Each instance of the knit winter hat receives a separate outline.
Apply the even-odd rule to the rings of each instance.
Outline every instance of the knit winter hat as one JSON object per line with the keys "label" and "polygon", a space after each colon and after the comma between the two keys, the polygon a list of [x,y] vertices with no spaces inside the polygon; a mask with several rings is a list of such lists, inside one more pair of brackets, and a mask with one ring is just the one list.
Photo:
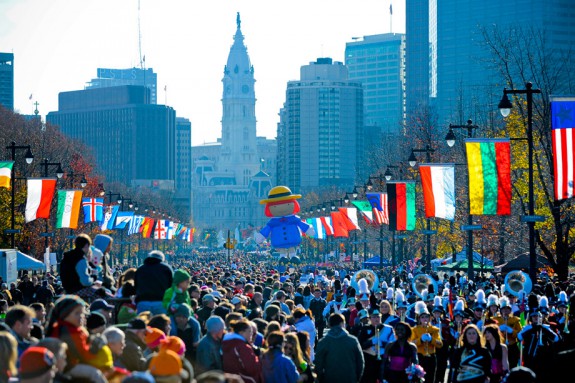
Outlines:
{"label": "knit winter hat", "polygon": [[113,367],[113,358],[111,349],[105,344],[98,352],[94,358],[89,360],[88,363],[92,366],[97,368],[101,370],[107,370]]}
{"label": "knit winter hat", "polygon": [[64,319],[78,306],[86,306],[86,302],[76,295],[63,295],[55,301],[55,305],[52,311],[51,315],[55,315],[54,320]]}
{"label": "knit winter hat", "polygon": [[93,246],[100,250],[104,254],[110,243],[113,241],[111,237],[107,235],[101,234],[97,234],[94,238],[93,242]]}
{"label": "knit winter hat", "polygon": [[160,342],[160,353],[164,350],[170,350],[178,354],[180,357],[184,355],[186,348],[185,344],[182,339],[176,336],[169,336]]}
{"label": "knit winter hat", "polygon": [[104,315],[99,312],[92,312],[86,319],[86,327],[88,330],[92,330],[102,326],[106,326],[107,322],[106,317],[105,319]]}
{"label": "knit winter hat", "polygon": [[147,347],[150,349],[153,349],[159,346],[161,341],[167,338],[163,331],[156,328],[148,327],[147,330],[145,339]]}
{"label": "knit winter hat", "polygon": [[52,352],[46,348],[33,346],[28,348],[21,356],[20,359],[19,375],[20,379],[30,379],[38,377],[49,371],[55,363],[54,356]]}
{"label": "knit winter hat", "polygon": [[155,356],[151,359],[149,367],[149,371],[154,377],[159,376],[180,375],[182,371],[182,363],[181,359],[178,354],[173,351],[167,349],[161,351]]}
{"label": "knit winter hat", "polygon": [[174,272],[173,279],[173,283],[172,283],[174,287],[178,286],[181,282],[188,280],[192,280],[190,274],[186,271],[182,269],[179,269]]}

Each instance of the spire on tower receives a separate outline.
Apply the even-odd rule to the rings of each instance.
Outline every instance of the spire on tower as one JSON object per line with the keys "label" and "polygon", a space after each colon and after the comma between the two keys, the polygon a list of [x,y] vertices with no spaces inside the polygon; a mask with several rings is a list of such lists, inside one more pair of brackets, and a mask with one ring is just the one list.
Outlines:
{"label": "spire on tower", "polygon": [[236,22],[237,24],[237,28],[240,29],[241,27],[241,25],[240,12],[237,12]]}

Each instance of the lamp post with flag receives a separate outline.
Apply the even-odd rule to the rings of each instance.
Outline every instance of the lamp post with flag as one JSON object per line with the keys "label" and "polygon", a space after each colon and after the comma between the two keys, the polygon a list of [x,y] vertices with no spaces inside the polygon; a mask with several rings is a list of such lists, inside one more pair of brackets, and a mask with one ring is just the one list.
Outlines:
{"label": "lamp post with flag", "polygon": [[[384,221],[380,220],[379,235],[378,242],[379,240],[379,266],[380,270],[384,270],[383,269],[384,242],[388,239],[384,237],[383,222]],[[376,176],[370,176],[366,184],[366,191],[373,191],[374,179],[378,184],[380,189],[383,190],[383,187],[385,179],[385,175],[379,174]],[[384,202],[385,201],[381,200],[382,192],[379,197],[379,204],[383,206]]]}
{"label": "lamp post with flag", "polygon": [[[46,179],[48,177],[48,173],[49,167],[56,167],[56,175],[58,179],[62,178],[64,174],[60,162],[56,162],[52,163],[46,158],[41,162],[43,169],[43,175]],[[45,232],[40,234],[45,237],[45,249],[47,250],[49,246],[49,238],[55,234],[50,232],[49,231],[49,218],[47,218],[45,222]]]}
{"label": "lamp post with flag", "polygon": [[[482,229],[481,225],[473,225],[473,216],[471,212],[470,200],[469,203],[469,213],[467,219],[467,225],[462,225],[462,230],[467,231],[467,254],[468,268],[467,272],[469,280],[474,280],[474,267],[473,244],[473,231]],[[445,138],[446,142],[449,147],[453,147],[457,138],[454,132],[455,129],[467,130],[467,138],[473,138],[475,132],[478,128],[478,126],[473,124],[473,122],[470,118],[465,125],[457,125],[449,124],[449,130]]]}
{"label": "lamp post with flag", "polygon": [[534,191],[533,166],[533,94],[541,94],[541,89],[533,89],[533,83],[527,82],[524,89],[510,89],[504,88],[503,95],[498,107],[503,117],[507,117],[510,113],[513,106],[507,95],[510,94],[522,94],[526,95],[527,107],[527,130],[528,152],[528,187],[529,191],[528,200],[528,216],[522,217],[522,221],[527,223],[529,230],[529,276],[534,282],[536,279],[537,261],[535,247],[535,222],[541,221],[545,218],[535,215],[534,206]]}
{"label": "lamp post with flag", "polygon": [[5,231],[5,233],[9,233],[11,237],[11,247],[15,249],[15,234],[21,231],[15,229],[15,186],[16,174],[14,168],[17,150],[26,150],[25,157],[27,165],[33,162],[34,157],[31,151],[30,145],[16,145],[16,143],[12,141],[10,145],[5,148],[10,151],[12,163],[11,164],[11,169],[9,173],[11,173],[10,179],[11,199],[11,228],[9,231]]}
{"label": "lamp post with flag", "polygon": [[[428,272],[431,270],[431,235],[435,234],[436,231],[432,231],[430,225],[430,220],[428,217],[426,220],[426,230],[423,232],[426,236],[426,252],[425,263],[426,261],[425,271]],[[427,163],[431,163],[431,153],[435,153],[435,149],[431,148],[429,144],[425,146],[427,147],[423,148],[412,149],[408,162],[411,167],[415,167],[417,163],[417,158],[415,153],[425,153]]]}

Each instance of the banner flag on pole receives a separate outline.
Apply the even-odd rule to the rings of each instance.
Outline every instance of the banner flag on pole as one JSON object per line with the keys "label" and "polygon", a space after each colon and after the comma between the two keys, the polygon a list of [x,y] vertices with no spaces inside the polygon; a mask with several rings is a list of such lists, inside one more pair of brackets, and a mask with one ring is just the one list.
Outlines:
{"label": "banner flag on pole", "polygon": [[575,156],[574,152],[575,148],[575,98],[571,97],[553,97],[551,100],[551,127],[554,173],[554,196],[556,201],[574,197],[575,167]]}
{"label": "banner flag on pole", "polygon": [[347,230],[349,231],[356,230],[361,230],[361,229],[359,225],[357,213],[357,209],[356,208],[346,207],[339,207],[339,210],[343,215],[346,219]]}
{"label": "banner flag on pole", "polygon": [[320,218],[314,217],[316,218],[310,218],[306,219],[306,222],[314,228],[315,234],[311,236],[312,238],[319,239],[324,239],[327,237],[325,229],[322,223]]}
{"label": "banner flag on pole", "polygon": [[368,225],[369,224],[373,224],[373,209],[369,201],[357,200],[356,201],[352,201],[352,204],[357,207],[362,216]]}
{"label": "banner flag on pole", "polygon": [[76,229],[78,225],[78,221],[82,198],[82,190],[58,190],[58,202],[57,211],[56,228],[67,228]]}
{"label": "banner flag on pole", "polygon": [[5,188],[10,189],[11,183],[11,177],[14,161],[0,161],[0,187],[4,187]]}
{"label": "banner flag on pole", "polygon": [[25,219],[26,223],[30,222],[38,218],[49,218],[50,214],[50,209],[56,186],[57,178],[27,178],[27,201],[25,211]]}
{"label": "banner flag on pole", "polygon": [[154,227],[155,220],[149,217],[145,217],[145,219],[142,225],[141,229],[142,237],[145,238],[149,238],[152,234]]}
{"label": "banner flag on pole", "polygon": [[466,146],[469,180],[469,191],[470,215],[511,215],[511,176],[510,141],[507,137],[502,139],[465,139]]}
{"label": "banner flag on pole", "polygon": [[103,219],[103,202],[104,202],[103,198],[82,198],[82,204],[84,216],[84,223],[97,222],[101,222]]}
{"label": "banner flag on pole", "polygon": [[421,177],[424,200],[426,218],[434,217],[441,218],[453,221],[455,217],[455,193],[454,172],[455,168],[454,164],[420,164],[419,169]]}
{"label": "banner flag on pole", "polygon": [[372,207],[374,222],[378,225],[389,224],[388,203],[388,197],[386,193],[367,193],[366,196],[368,200]]}
{"label": "banner flag on pole", "polygon": [[389,208],[389,230],[394,231],[415,230],[416,224],[415,181],[389,181],[387,184],[387,189]]}
{"label": "banner flag on pole", "polygon": [[140,215],[134,215],[130,221],[129,223],[128,230],[128,235],[132,235],[140,232],[140,228],[143,222],[145,217]]}
{"label": "banner flag on pole", "polygon": [[334,237],[345,237],[345,238],[349,237],[347,226],[345,221],[346,219],[341,212],[335,211],[330,213],[332,222],[333,232]]}
{"label": "banner flag on pole", "polygon": [[120,207],[119,205],[111,205],[106,207],[106,210],[104,214],[104,217],[101,224],[101,230],[103,231],[108,230],[112,230]]}
{"label": "banner flag on pole", "polygon": [[321,222],[325,230],[327,236],[333,235],[334,234],[332,225],[331,218],[330,216],[322,216],[324,217],[320,217]]}

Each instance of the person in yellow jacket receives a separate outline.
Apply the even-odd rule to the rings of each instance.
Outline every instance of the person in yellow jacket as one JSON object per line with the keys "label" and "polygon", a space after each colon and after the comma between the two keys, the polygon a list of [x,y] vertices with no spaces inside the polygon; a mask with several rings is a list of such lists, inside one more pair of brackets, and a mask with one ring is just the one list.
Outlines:
{"label": "person in yellow jacket", "polygon": [[496,321],[503,336],[508,349],[509,368],[512,368],[518,366],[520,357],[519,343],[517,337],[518,334],[522,329],[520,318],[513,315],[512,312],[512,308],[509,299],[505,296],[500,298],[499,302],[500,306],[499,310],[500,314],[492,318]]}
{"label": "person in yellow jacket", "polygon": [[438,328],[430,324],[430,314],[424,301],[418,301],[415,305],[415,311],[417,324],[412,330],[412,335],[410,340],[417,346],[419,364],[422,366],[426,373],[425,378],[425,383],[435,383],[436,357],[435,353],[437,348],[441,348],[443,345]]}

